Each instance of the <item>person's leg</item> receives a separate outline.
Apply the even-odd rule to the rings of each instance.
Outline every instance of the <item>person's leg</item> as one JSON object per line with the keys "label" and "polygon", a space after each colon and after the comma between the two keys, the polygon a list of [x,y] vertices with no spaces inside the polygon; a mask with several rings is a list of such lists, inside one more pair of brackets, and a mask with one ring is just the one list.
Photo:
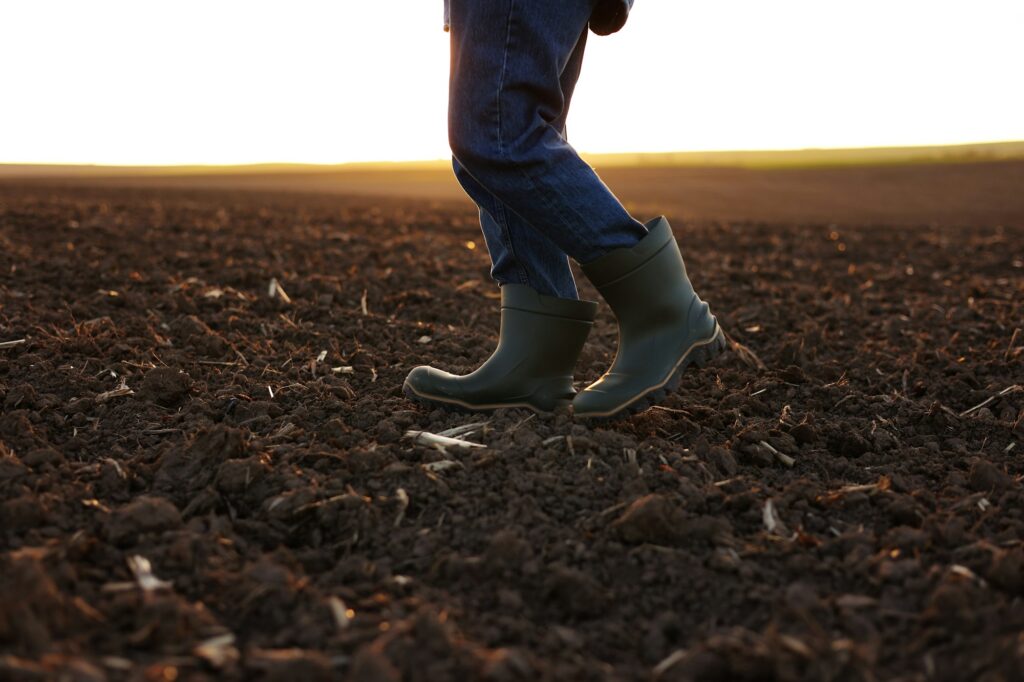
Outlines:
{"label": "person's leg", "polygon": [[[486,190],[453,157],[453,166],[457,180],[479,207],[481,228],[492,262],[491,277],[500,284],[515,283],[529,285],[541,294],[563,298],[576,298],[578,294],[567,255],[540,230],[529,224]],[[564,101],[561,116],[550,124],[566,138],[566,121],[573,92],[579,77],[586,45],[588,33],[585,29],[579,38],[572,54],[561,74],[560,81]]]}
{"label": "person's leg", "polygon": [[[679,275],[655,257],[655,268],[646,262],[651,245],[663,246],[667,223],[649,234],[646,227],[634,220],[568,144],[564,132],[568,105],[578,76],[592,0],[452,0],[452,84],[449,117],[452,148],[460,181],[481,208],[481,221],[501,287],[502,301],[498,348],[476,371],[461,377],[426,365],[413,368],[403,386],[408,397],[432,405],[487,410],[503,407],[526,407],[545,412],[576,402],[572,374],[598,307],[594,303],[570,299],[563,292],[572,278],[564,254],[577,259],[619,316],[620,302],[630,297],[649,297],[665,286],[658,275]],[[645,371],[642,377],[590,386],[590,393],[599,396],[606,385],[614,389],[613,412],[637,403],[632,393],[649,394],[655,371]],[[657,343],[630,344],[627,361],[614,366],[633,372],[636,358],[646,347],[662,353],[666,362],[675,350],[675,319],[655,330]],[[579,405],[584,413],[597,417],[608,400],[589,397]],[[636,318],[649,327],[648,311],[658,317],[658,305],[647,305]],[[676,292],[687,293],[678,281],[670,293],[687,310],[694,308]],[[544,295],[522,281],[554,289],[563,296]],[[635,320],[619,329],[634,335]],[[616,279],[624,279],[626,286],[616,288]]]}
{"label": "person's leg", "polygon": [[481,229],[492,262],[491,277],[500,284],[521,284],[531,287],[539,293],[560,298],[577,299],[577,289],[566,254],[541,232],[535,229],[487,191],[463,169],[456,159],[453,164],[457,179],[479,208]]}
{"label": "person's leg", "polygon": [[[467,191],[483,210],[485,235],[492,233],[487,246],[496,245],[495,265],[508,265],[512,270],[498,269],[498,275],[530,280],[525,258],[535,258],[546,270],[553,261],[547,240],[581,263],[590,262],[615,249],[631,247],[646,235],[646,228],[631,217],[604,184],[568,143],[564,135],[565,117],[582,58],[586,29],[592,6],[591,0],[492,0],[488,2],[452,0],[452,58],[448,136]],[[543,287],[546,279],[565,283],[564,274],[536,278]],[[565,295],[565,284],[550,287],[553,295]],[[529,226],[546,238],[530,238]],[[524,248],[517,249],[516,238],[523,240]]]}

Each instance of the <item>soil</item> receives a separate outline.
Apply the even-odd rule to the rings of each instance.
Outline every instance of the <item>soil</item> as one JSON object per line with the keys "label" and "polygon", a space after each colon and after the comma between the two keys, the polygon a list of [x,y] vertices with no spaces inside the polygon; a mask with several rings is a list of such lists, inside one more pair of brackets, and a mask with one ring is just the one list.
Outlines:
{"label": "soil", "polygon": [[[1024,680],[1024,254],[1024,225],[954,227],[674,221],[692,278],[738,346],[706,369],[691,371],[664,405],[618,423],[595,425],[511,409],[482,417],[420,408],[401,395],[403,376],[418,363],[467,372],[489,355],[497,332],[497,298],[473,212],[461,204],[217,191],[0,186],[0,344],[0,368],[0,679],[325,679],[372,680]],[[582,384],[606,369],[615,350],[615,323],[604,307],[578,368]],[[463,437],[487,447],[439,449],[406,438],[407,430],[434,432],[485,421]]]}

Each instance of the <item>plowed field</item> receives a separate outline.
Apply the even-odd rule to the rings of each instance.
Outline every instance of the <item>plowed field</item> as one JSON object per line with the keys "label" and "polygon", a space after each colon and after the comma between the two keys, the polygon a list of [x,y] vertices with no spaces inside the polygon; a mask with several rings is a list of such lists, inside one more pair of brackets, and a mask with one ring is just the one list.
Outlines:
{"label": "plowed field", "polygon": [[[0,679],[560,680],[1022,680],[1024,671],[1024,225],[909,226],[673,221],[691,276],[738,347],[688,376],[665,404],[622,422],[598,425],[515,410],[480,416],[425,410],[402,397],[401,380],[418,363],[467,372],[490,354],[497,332],[497,297],[473,211],[459,203],[226,191],[0,186]],[[581,384],[599,377],[615,353],[615,322],[604,306],[577,371]],[[468,424],[460,437],[484,447],[445,449],[417,442],[408,431],[439,433]]]}

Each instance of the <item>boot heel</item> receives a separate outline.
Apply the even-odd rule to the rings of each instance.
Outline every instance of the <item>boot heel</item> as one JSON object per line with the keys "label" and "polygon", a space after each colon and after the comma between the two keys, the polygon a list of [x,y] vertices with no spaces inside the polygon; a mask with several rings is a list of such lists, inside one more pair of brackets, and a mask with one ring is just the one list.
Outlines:
{"label": "boot heel", "polygon": [[727,349],[727,345],[724,334],[720,327],[716,327],[716,334],[711,342],[695,349],[692,354],[692,359],[691,363],[699,368],[704,368]]}

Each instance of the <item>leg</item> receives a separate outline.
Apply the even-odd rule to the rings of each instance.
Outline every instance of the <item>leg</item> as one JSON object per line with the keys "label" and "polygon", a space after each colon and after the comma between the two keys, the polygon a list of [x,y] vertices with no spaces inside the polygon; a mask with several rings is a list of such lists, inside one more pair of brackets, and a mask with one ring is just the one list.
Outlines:
{"label": "leg", "polygon": [[[593,261],[613,249],[633,247],[647,233],[643,225],[634,220],[564,138],[565,117],[582,56],[585,32],[592,7],[592,0],[565,0],[555,3],[544,0],[493,0],[488,2],[452,1],[452,65],[449,110],[449,136],[454,155],[465,174],[477,182],[470,194],[483,209],[499,200],[509,212],[544,234],[562,251],[582,263]],[[500,210],[487,211],[501,227]],[[494,198],[490,201],[477,190],[485,189]]]}
{"label": "leg", "polygon": [[[478,183],[457,161],[453,160],[456,177],[467,193],[478,204],[482,230],[492,262],[491,277],[500,284],[515,283],[529,285],[541,294],[563,298],[576,298],[578,294],[566,254],[542,232],[526,222]],[[560,80],[564,101],[561,117],[551,124],[565,136],[566,120],[572,95],[580,73],[587,37],[584,31],[561,75]]]}
{"label": "leg", "polygon": [[[492,257],[494,278],[503,284],[500,334],[496,350],[476,371],[461,377],[425,365],[412,369],[403,385],[407,396],[431,405],[479,410],[521,406],[545,412],[569,405],[574,396],[573,371],[596,313],[597,304],[578,300],[566,253],[578,259],[642,239],[647,230],[630,218],[607,189],[564,140],[565,118],[585,45],[586,20],[593,0],[568,0],[552,4],[541,0],[458,0],[455,24],[473,28],[473,40],[453,34],[452,98],[450,119],[456,175],[480,208],[482,228]],[[512,44],[513,27],[528,39]],[[545,34],[553,25],[560,30]]]}
{"label": "leg", "polygon": [[536,230],[487,191],[472,178],[458,162],[454,161],[455,174],[461,185],[478,205],[483,236],[492,262],[491,277],[500,284],[520,284],[529,286],[539,293],[560,298],[575,299],[578,294],[566,254],[541,232]]}

